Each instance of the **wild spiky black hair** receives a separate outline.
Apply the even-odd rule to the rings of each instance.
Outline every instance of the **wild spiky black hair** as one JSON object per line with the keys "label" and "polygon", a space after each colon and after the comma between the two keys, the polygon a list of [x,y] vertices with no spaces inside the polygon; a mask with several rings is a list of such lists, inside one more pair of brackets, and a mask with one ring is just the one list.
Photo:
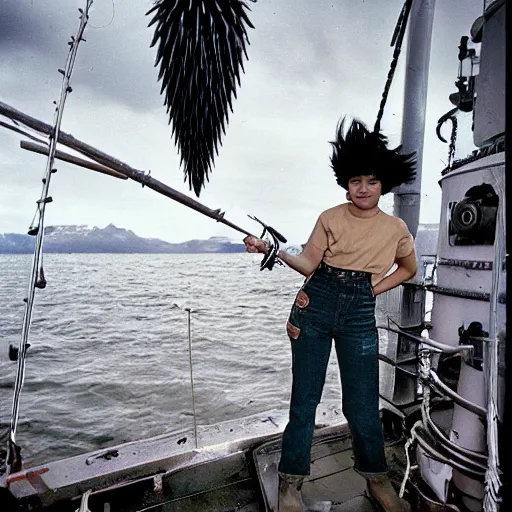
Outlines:
{"label": "wild spiky black hair", "polygon": [[331,160],[331,166],[335,174],[337,183],[344,189],[348,191],[348,180],[355,176],[373,175],[382,182],[382,194],[388,193],[395,187],[413,180],[416,174],[416,160],[415,153],[403,154],[399,153],[401,146],[391,150],[387,147],[388,139],[380,132],[370,132],[362,122],[356,119],[352,120],[349,126],[345,131],[346,118],[343,118],[338,124],[336,131],[336,140],[331,142],[333,149]]}
{"label": "wild spiky black hair", "polygon": [[157,45],[156,65],[160,68],[158,78],[161,82],[161,92],[164,96],[174,137],[181,156],[185,177],[198,197],[209,177],[219,145],[229,120],[229,110],[233,111],[232,104],[236,94],[236,87],[240,85],[240,74],[244,71],[243,60],[247,59],[246,46],[249,42],[246,28],[254,28],[247,15],[248,6],[243,0],[158,0],[148,13],[154,15],[149,25],[155,25],[154,37],[151,46]]}

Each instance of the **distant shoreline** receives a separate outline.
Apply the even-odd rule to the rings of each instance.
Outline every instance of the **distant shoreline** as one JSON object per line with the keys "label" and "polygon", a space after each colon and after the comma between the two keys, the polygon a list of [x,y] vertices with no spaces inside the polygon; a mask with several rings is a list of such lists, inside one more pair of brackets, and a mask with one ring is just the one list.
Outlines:
{"label": "distant shoreline", "polygon": [[[195,254],[238,253],[245,252],[245,247],[243,243],[234,243],[231,239],[224,237],[212,237],[206,240],[190,240],[185,242],[173,243],[154,238],[145,238],[137,236],[134,232],[109,224],[106,228],[91,227],[79,225],[49,226],[45,228],[44,245],[44,252],[48,254],[187,254]],[[33,253],[35,246],[35,237],[25,234],[7,233],[0,235],[0,254],[28,254]]]}
{"label": "distant shoreline", "polygon": [[[98,252],[84,251],[80,252],[50,251],[45,250],[43,251],[46,255],[51,254],[65,254],[69,255],[92,254],[126,255],[124,254],[132,255],[214,255],[239,254],[246,253],[245,247],[239,251],[235,251],[193,252],[108,252],[104,251]],[[0,256],[18,256],[22,255],[29,256],[33,255],[33,251],[21,252],[8,252],[0,251]]]}

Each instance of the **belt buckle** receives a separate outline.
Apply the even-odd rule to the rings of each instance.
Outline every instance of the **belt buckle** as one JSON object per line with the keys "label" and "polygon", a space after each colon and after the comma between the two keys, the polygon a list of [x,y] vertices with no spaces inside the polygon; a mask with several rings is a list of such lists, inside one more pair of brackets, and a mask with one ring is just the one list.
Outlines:
{"label": "belt buckle", "polygon": [[340,279],[344,279],[346,276],[346,272],[344,271],[340,271],[342,272],[339,272],[337,277]]}

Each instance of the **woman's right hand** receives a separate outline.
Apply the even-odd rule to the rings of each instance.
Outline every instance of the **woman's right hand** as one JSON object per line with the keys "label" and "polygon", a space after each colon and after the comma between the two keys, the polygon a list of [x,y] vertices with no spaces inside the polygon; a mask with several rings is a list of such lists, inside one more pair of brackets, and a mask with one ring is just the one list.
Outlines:
{"label": "woman's right hand", "polygon": [[246,247],[247,252],[254,253],[266,253],[269,248],[268,244],[264,241],[249,234],[243,241]]}

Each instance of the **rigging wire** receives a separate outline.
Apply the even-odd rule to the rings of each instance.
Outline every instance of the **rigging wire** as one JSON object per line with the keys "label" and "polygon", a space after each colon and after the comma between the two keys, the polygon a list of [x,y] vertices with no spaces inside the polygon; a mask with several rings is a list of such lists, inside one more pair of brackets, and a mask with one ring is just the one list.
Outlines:
{"label": "rigging wire", "polygon": [[27,132],[21,129],[16,126],[13,126],[9,124],[2,121],[0,121],[0,126],[1,126],[15,132],[25,136],[41,144],[46,144],[46,141],[34,136]]}
{"label": "rigging wire", "polygon": [[112,23],[116,15],[115,4],[114,0],[111,0],[112,6],[112,15],[110,20],[107,24],[100,26],[95,26],[90,23],[89,22],[89,27],[95,29],[101,29],[109,27]]}
{"label": "rigging wire", "polygon": [[191,316],[192,310],[189,308],[185,308],[187,315],[187,336],[188,342],[189,364],[189,368],[191,389],[191,393],[193,413],[194,434],[195,444],[195,448],[198,449],[197,419],[195,401],[195,393],[194,386],[193,369],[192,350],[191,327]]}
{"label": "rigging wire", "polygon": [[457,137],[458,121],[455,113],[451,118],[452,124],[448,156],[448,168],[450,169],[452,168],[455,157],[456,141]]}
{"label": "rigging wire", "polygon": [[386,103],[396,68],[402,45],[413,0],[406,0],[400,13],[392,38],[390,46],[394,46],[394,52],[387,79],[380,104],[379,109],[374,127],[374,132],[378,133],[380,130],[380,125]]}
{"label": "rigging wire", "polygon": [[22,464],[20,447],[16,443],[16,433],[19,416],[19,409],[20,397],[25,375],[25,363],[35,295],[35,288],[44,288],[46,284],[42,263],[42,253],[44,230],[44,218],[46,205],[53,200],[49,194],[49,187],[52,174],[56,172],[54,168],[55,153],[60,130],[64,107],[67,96],[72,90],[69,84],[79,44],[83,40],[83,35],[93,0],[85,0],[85,9],[79,9],[80,15],[80,22],[76,37],[71,36],[70,47],[65,68],[57,70],[63,75],[60,94],[60,98],[55,111],[54,122],[52,129],[49,135],[49,151],[46,169],[42,180],[43,186],[40,198],[37,202],[36,217],[36,226],[32,226],[33,232],[36,236],[36,243],[33,258],[27,296],[25,300],[25,307],[20,344],[19,345],[17,367],[14,389],[11,419],[8,436],[7,459],[7,475],[21,470]]}

